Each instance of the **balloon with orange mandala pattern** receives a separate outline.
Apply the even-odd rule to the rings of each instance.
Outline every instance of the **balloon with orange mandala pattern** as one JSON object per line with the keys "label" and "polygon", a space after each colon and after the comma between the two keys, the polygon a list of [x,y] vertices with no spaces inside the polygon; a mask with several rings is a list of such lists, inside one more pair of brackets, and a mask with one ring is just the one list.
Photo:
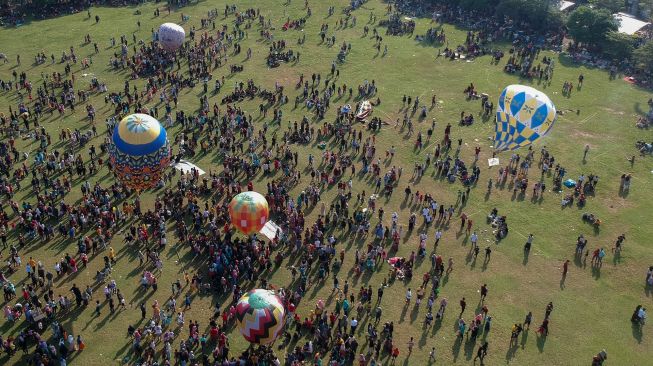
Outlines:
{"label": "balloon with orange mandala pattern", "polygon": [[132,114],[122,119],[114,129],[112,137],[112,143],[109,147],[109,155],[115,174],[121,182],[133,189],[140,191],[153,187],[160,181],[164,170],[170,164],[171,152],[166,130],[156,119],[146,114]]}

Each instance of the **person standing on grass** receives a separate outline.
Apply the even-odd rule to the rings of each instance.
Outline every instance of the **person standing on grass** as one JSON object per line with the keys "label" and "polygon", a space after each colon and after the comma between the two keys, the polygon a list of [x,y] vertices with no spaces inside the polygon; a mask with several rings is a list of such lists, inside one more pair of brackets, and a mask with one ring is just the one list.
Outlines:
{"label": "person standing on grass", "polygon": [[524,250],[527,252],[529,252],[531,248],[532,243],[534,238],[533,234],[529,234],[529,235],[526,242],[524,246]]}
{"label": "person standing on grass", "polygon": [[488,293],[488,289],[487,284],[483,284],[480,289],[481,298],[480,299],[481,303],[484,302],[485,299]]}
{"label": "person standing on grass", "polygon": [[398,347],[395,346],[392,350],[391,357],[392,355],[392,359],[391,364],[394,365],[398,356],[399,356],[399,351]]}
{"label": "person standing on grass", "polygon": [[474,364],[476,360],[479,359],[481,360],[481,365],[483,362],[483,348],[481,344],[478,349],[475,357],[474,358]]}
{"label": "person standing on grass", "polygon": [[408,355],[410,356],[412,354],[412,350],[414,346],[414,338],[412,337],[410,337],[410,339],[408,343],[407,342],[408,350]]}
{"label": "person standing on grass", "polygon": [[358,322],[358,321],[354,316],[350,322],[350,325],[352,337],[354,335],[357,328]]}
{"label": "person standing on grass", "polygon": [[532,321],[532,312],[529,311],[525,318],[524,322],[522,325],[522,327],[527,329],[528,330]]}
{"label": "person standing on grass", "polygon": [[461,223],[460,227],[459,232],[462,232],[465,226],[466,221],[467,219],[467,215],[464,213],[462,213],[460,217],[461,221]]}
{"label": "person standing on grass", "polygon": [[612,252],[616,254],[618,254],[621,252],[622,246],[623,241],[626,239],[625,234],[621,234],[617,239],[615,243],[615,245],[612,249]]}
{"label": "person standing on grass", "polygon": [[461,311],[458,318],[461,318],[465,310],[466,306],[466,301],[464,296],[460,301],[460,305]]}
{"label": "person standing on grass", "polygon": [[548,326],[549,322],[548,318],[547,318],[543,320],[543,321],[539,328],[538,327],[537,333],[545,337],[546,336],[548,335]]}
{"label": "person standing on grass", "polygon": [[437,319],[441,319],[443,316],[447,306],[448,302],[447,298],[443,298],[440,303],[440,306],[438,312],[436,313],[436,317]]}
{"label": "person standing on grass", "polygon": [[478,236],[477,235],[475,231],[474,231],[470,237],[470,240],[473,247],[476,247],[477,245]]}
{"label": "person standing on grass", "polygon": [[377,302],[381,302],[383,296],[384,290],[384,285],[381,285],[377,291]]}
{"label": "person standing on grass", "polygon": [[475,358],[474,357],[474,361],[475,363],[476,359],[480,359],[481,366],[482,364],[483,366],[483,361],[485,356],[487,355],[489,343],[486,340],[479,348],[477,351],[477,354]]}
{"label": "person standing on grass", "polygon": [[586,157],[590,149],[590,145],[588,144],[586,144],[584,150],[583,161],[587,160],[586,159]]}
{"label": "person standing on grass", "polygon": [[549,302],[546,307],[545,314],[545,319],[548,319],[554,307],[552,302]]}
{"label": "person standing on grass", "polygon": [[567,276],[569,263],[570,263],[570,260],[566,260],[563,264],[563,270],[562,277],[565,278]]}

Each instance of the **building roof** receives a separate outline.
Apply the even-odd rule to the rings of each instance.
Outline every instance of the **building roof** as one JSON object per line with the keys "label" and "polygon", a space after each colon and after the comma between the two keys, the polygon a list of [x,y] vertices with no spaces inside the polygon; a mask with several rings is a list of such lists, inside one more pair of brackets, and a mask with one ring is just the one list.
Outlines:
{"label": "building roof", "polygon": [[620,12],[613,15],[613,16],[619,23],[619,32],[631,35],[633,35],[644,28],[652,24],[638,19],[633,15],[626,13]]}
{"label": "building roof", "polygon": [[570,8],[576,5],[574,2],[568,1],[560,1],[559,6],[559,10],[562,11],[568,10]]}

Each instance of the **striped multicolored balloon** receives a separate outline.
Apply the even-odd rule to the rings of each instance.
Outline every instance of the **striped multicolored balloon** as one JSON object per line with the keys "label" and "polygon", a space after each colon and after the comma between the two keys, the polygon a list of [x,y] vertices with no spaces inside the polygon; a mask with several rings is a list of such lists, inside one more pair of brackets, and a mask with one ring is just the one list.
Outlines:
{"label": "striped multicolored balloon", "polygon": [[259,193],[251,191],[247,191],[236,195],[231,201],[229,205],[229,212],[232,224],[243,234],[248,235],[259,232],[267,222],[269,217],[269,207],[267,201],[264,196]]}
{"label": "striped multicolored balloon", "polygon": [[236,316],[241,334],[249,342],[255,344],[268,344],[274,341],[280,334],[283,328],[285,315],[285,311],[281,299],[272,291],[261,289],[255,289],[243,295],[239,300],[236,306]]}

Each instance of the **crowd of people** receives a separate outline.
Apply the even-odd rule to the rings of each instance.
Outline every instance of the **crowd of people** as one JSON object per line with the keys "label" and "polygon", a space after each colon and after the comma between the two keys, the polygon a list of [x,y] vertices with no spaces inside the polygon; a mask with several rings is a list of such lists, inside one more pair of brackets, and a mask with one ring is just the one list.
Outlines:
{"label": "crowd of people", "polygon": [[[122,37],[109,63],[115,72],[129,71],[123,90],[111,91],[95,78],[89,86],[76,79],[72,68],[80,68],[72,46],[63,59],[64,72],[50,75],[14,74],[14,80],[0,80],[1,93],[18,95],[18,103],[1,116],[0,175],[0,236],[8,263],[0,274],[6,302],[3,312],[7,321],[27,324],[17,336],[0,336],[3,351],[11,357],[21,349],[32,365],[64,364],[87,347],[81,334],[74,334],[68,320],[85,311],[99,317],[106,312],[139,311],[144,322],[126,325],[134,363],[145,365],[191,365],[282,364],[293,366],[310,363],[380,365],[386,358],[393,364],[403,351],[410,357],[415,343],[412,336],[406,346],[396,340],[394,320],[384,316],[384,290],[398,282],[412,285],[406,292],[404,307],[424,314],[424,327],[440,326],[449,302],[440,287],[454,274],[454,258],[435,251],[452,221],[460,220],[459,234],[470,237],[473,262],[481,250],[477,240],[481,227],[465,210],[482,172],[478,165],[481,148],[475,143],[473,159],[462,159],[463,139],[455,137],[451,124],[447,124],[433,148],[424,144],[437,134],[434,122],[426,137],[417,132],[415,148],[426,153],[415,165],[411,176],[402,178],[403,167],[395,160],[394,146],[383,154],[376,139],[387,133],[413,135],[413,117],[421,106],[425,118],[427,107],[418,100],[403,96],[404,120],[392,129],[381,128],[386,123],[378,116],[366,128],[357,123],[356,112],[363,100],[376,98],[375,106],[381,103],[378,83],[373,79],[356,84],[339,80],[339,63],[330,63],[330,72],[299,77],[295,107],[302,105],[311,115],[284,127],[283,111],[290,94],[277,82],[271,92],[249,80],[227,90],[225,80],[213,76],[238,53],[251,28],[257,26],[272,40],[273,25],[259,10],[226,5],[224,13],[231,23],[216,27],[212,16],[190,32],[190,41],[174,54],[158,47],[156,43]],[[141,202],[141,196],[116,180],[98,181],[112,166],[107,156],[110,132],[121,117],[138,112],[158,117],[166,127],[179,128],[173,139],[174,160],[213,152],[221,158],[221,166],[202,175],[196,170],[185,173],[167,169],[151,206]],[[277,290],[288,315],[280,343],[287,349],[285,360],[273,347],[257,347],[235,354],[228,340],[235,324],[235,301],[253,286]],[[533,148],[512,155],[507,165],[498,168],[498,177],[488,177],[488,192],[506,187],[522,197],[529,193],[529,169],[536,170],[532,198],[542,200],[547,178],[559,186],[567,170],[544,147],[537,158]],[[229,223],[228,202],[232,196],[248,189],[265,193],[273,220],[283,229],[272,239],[237,236]],[[455,341],[478,347],[475,359],[482,363],[490,350],[488,336],[492,326],[488,285],[480,286],[480,311],[469,311],[466,298],[461,298]],[[550,80],[554,63],[544,58],[541,65],[532,66],[540,49],[525,36],[514,42],[505,71]],[[506,24],[489,22],[468,34],[466,44],[453,51],[475,56],[494,52],[486,45],[512,31]],[[159,283],[166,253],[172,250],[201,258],[201,269],[168,285]],[[56,112],[61,116],[83,104],[90,124],[87,130],[58,127],[58,139],[40,123]],[[414,187],[426,175],[460,185],[456,201],[448,201]],[[186,319],[186,313],[200,294],[211,294],[219,299],[212,314],[204,319]],[[135,298],[127,299],[113,275],[116,266],[132,268],[139,280]],[[50,268],[29,253],[44,245],[73,246]],[[268,65],[300,59],[299,53],[286,48],[286,39],[270,41]],[[497,243],[509,235],[508,217],[493,209],[486,222]],[[325,286],[331,280],[335,299],[329,306],[305,304],[309,289]],[[387,35],[413,34],[415,23],[391,11]],[[396,187],[404,190],[407,209],[390,213],[377,201],[395,194]],[[370,285],[354,288],[353,281],[376,272],[390,262],[386,277],[376,290]],[[572,197],[583,198],[596,190],[598,175],[581,176]],[[112,112],[106,123],[107,135],[98,129],[96,101],[102,97]],[[292,280],[288,286],[268,282],[268,277],[286,262]],[[202,85],[204,89],[193,108],[179,103],[180,93]],[[515,347],[521,332],[529,328],[534,316],[529,311],[524,322],[512,326],[510,345]],[[100,263],[91,283],[78,286],[78,272],[86,270],[90,263]],[[261,99],[258,116],[249,115],[238,103],[255,98]],[[471,85],[464,93],[482,98],[481,111],[489,115],[494,106]],[[537,335],[546,338],[553,306],[549,302]],[[305,18],[287,22],[287,31],[313,21],[307,0]],[[297,146],[322,146],[322,156],[301,156]],[[214,78],[221,102],[210,103],[207,83]],[[343,240],[361,240],[367,243],[354,251],[345,250]],[[450,10],[440,15],[440,21],[458,20],[466,15]],[[447,42],[443,31],[429,30],[425,39]],[[21,151],[21,139],[38,143],[31,155]],[[413,250],[403,248],[407,236],[419,236],[419,245]],[[645,309],[639,305],[632,317],[633,322],[644,324]],[[369,40],[379,52],[382,38],[375,29]],[[473,114],[461,113],[460,125],[473,124]],[[547,36],[543,44],[554,45],[561,40],[557,34]],[[598,267],[606,253],[602,247],[592,259]],[[356,108],[342,109],[344,99],[357,101]],[[485,266],[490,262],[492,247],[483,248]],[[340,27],[357,24],[349,12]],[[576,252],[582,254],[587,241],[580,236]],[[326,190],[335,195],[332,203],[322,199]],[[121,251],[131,252],[138,262],[123,258]],[[424,257],[430,260],[430,269],[417,265]],[[277,123],[283,136],[267,132]],[[350,52],[352,46],[344,41],[340,50]],[[436,348],[430,349],[429,360],[436,360]],[[531,234],[524,251],[529,251],[534,240]],[[354,259],[349,275],[343,267]],[[331,33],[323,25],[322,40]],[[42,336],[49,328],[52,338]]]}

